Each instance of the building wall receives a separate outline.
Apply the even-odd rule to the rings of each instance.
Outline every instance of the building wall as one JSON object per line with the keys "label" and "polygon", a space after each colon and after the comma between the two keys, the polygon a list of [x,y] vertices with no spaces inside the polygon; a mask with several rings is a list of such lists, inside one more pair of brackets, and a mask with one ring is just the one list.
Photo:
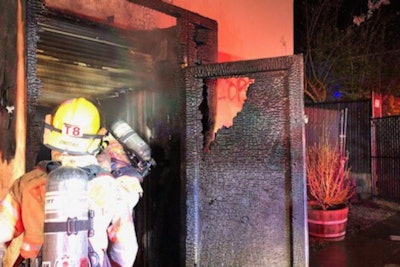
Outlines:
{"label": "building wall", "polygon": [[218,21],[219,62],[244,59],[252,59],[290,55],[294,54],[293,27],[293,0],[198,0],[164,0],[172,4]]}
{"label": "building wall", "polygon": [[[293,0],[164,0],[164,2],[186,9],[217,21],[218,25],[218,36],[219,62],[247,59],[254,59],[290,55],[294,54]],[[83,14],[88,17],[94,17],[99,20],[121,27],[135,27],[145,22],[149,27],[149,20],[152,16],[148,14],[146,9],[137,9],[129,1],[115,0],[47,0],[45,4],[52,7]],[[174,19],[166,15],[161,17],[157,13],[157,18],[153,23],[156,27],[161,25],[167,27],[174,23]],[[108,21],[112,17],[113,22]]]}
{"label": "building wall", "polygon": [[[293,0],[200,0],[163,0],[166,2],[217,21],[218,25],[218,62],[265,58],[289,55],[294,54],[293,27]],[[48,6],[80,14],[118,27],[127,28],[148,27],[163,28],[175,25],[175,19],[167,15],[155,14],[146,9],[139,8],[130,2],[122,0],[46,0]],[[236,81],[228,80],[219,82],[217,91],[218,99],[215,131],[224,126],[232,126],[232,120],[241,109],[246,96],[247,88],[249,84],[244,81],[248,78],[244,77]]]}
{"label": "building wall", "polygon": [[[218,61],[222,62],[264,58],[291,55],[294,53],[294,43],[293,36],[294,32],[293,17],[293,0],[204,0],[200,1],[186,0],[165,0],[169,3],[191,11],[212,19],[216,20],[218,24]],[[242,77],[236,80],[232,79],[219,80],[217,87],[217,102],[214,132],[224,126],[231,127],[233,119],[241,109],[246,98],[246,93],[248,86],[252,83],[246,77]]]}

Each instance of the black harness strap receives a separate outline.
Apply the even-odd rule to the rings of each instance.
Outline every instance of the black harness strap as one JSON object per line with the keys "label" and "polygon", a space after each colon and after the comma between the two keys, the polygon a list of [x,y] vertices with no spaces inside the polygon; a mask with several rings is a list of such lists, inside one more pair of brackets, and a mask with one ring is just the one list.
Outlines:
{"label": "black harness strap", "polygon": [[90,230],[91,225],[90,220],[79,220],[75,217],[73,218],[68,218],[66,222],[45,222],[44,225],[44,232],[47,233],[61,232],[65,232],[68,234],[66,235],[78,234],[79,231],[86,231],[84,230],[90,231],[91,229]]}

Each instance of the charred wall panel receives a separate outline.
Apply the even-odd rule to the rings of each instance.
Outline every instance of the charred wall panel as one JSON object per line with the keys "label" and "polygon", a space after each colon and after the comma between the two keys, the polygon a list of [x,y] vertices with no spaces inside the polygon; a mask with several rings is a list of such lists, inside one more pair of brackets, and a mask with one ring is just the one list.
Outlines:
{"label": "charred wall panel", "polygon": [[37,74],[42,83],[41,94],[39,98],[40,106],[53,106],[68,98],[79,96],[85,97],[93,100],[111,95],[122,90],[134,90],[152,87],[153,75],[153,60],[151,56],[139,50],[137,46],[144,41],[138,39],[138,33],[133,31],[124,31],[75,17],[71,17],[56,11],[47,11],[46,16],[38,26],[39,36],[37,51]]}
{"label": "charred wall panel", "polygon": [[[306,232],[304,141],[302,69],[302,57],[293,57],[203,66],[188,70],[186,78],[188,88],[186,97],[185,168],[186,166],[185,185],[186,202],[185,211],[185,266],[307,266],[307,255],[308,243]],[[202,113],[198,110],[202,102],[205,80],[213,79],[219,76],[234,76],[246,76],[256,80],[248,89],[246,100],[242,110],[234,119],[233,127],[220,129],[210,147],[210,152],[206,154],[202,153],[204,140],[202,122]]]}
{"label": "charred wall panel", "polygon": [[10,114],[11,108],[15,105],[16,95],[16,87],[17,83],[16,78],[18,57],[17,59],[17,14],[18,2],[22,2],[24,1],[7,0],[0,3],[0,24],[2,28],[0,31],[0,158],[0,165],[2,169],[0,175],[0,199],[4,196],[6,191],[10,186],[13,179],[5,167],[14,159],[16,152],[16,133],[15,120],[11,120]]}
{"label": "charred wall panel", "polygon": [[18,61],[16,48],[17,44],[17,9],[18,1],[7,0],[1,2],[0,23],[2,25],[2,29],[0,32],[0,127],[1,134],[0,137],[0,151],[2,161],[9,162],[14,157],[15,151],[15,125],[9,124],[9,114],[6,106],[13,106],[15,102],[16,86],[16,77],[17,61]]}
{"label": "charred wall panel", "polygon": [[[27,157],[26,165],[26,169],[29,170],[33,169],[36,163],[36,159],[42,157],[42,147],[40,144],[43,126],[42,117],[37,117],[41,112],[37,110],[39,95],[40,97],[41,82],[36,74],[37,60],[37,42],[39,38],[37,25],[42,20],[42,15],[45,11],[44,3],[42,1],[28,0],[27,15],[27,54],[26,52],[27,60],[27,78],[28,82],[27,87],[27,118],[28,116],[27,125],[27,142],[26,159]],[[39,152],[41,155],[38,157]]]}

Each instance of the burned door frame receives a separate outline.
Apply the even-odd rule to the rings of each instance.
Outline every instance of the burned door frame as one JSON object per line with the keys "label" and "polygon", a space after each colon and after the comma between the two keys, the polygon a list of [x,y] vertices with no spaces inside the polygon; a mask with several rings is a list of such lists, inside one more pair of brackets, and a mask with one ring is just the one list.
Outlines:
{"label": "burned door frame", "polygon": [[[186,10],[161,1],[153,0],[139,1],[131,0],[130,2],[158,11],[176,18],[177,36],[176,35],[177,43],[177,66],[174,67],[175,73],[175,88],[181,88],[178,78],[181,74],[179,70],[179,66],[191,66],[203,63],[212,63],[217,61],[217,25],[216,21]],[[36,55],[38,36],[38,29],[37,25],[46,15],[44,11],[44,1],[39,1],[27,1],[26,8],[27,19],[26,28],[26,37],[28,45],[26,49],[27,57],[27,64],[26,68],[27,76],[27,118],[27,127],[28,133],[26,146],[30,148],[26,152],[27,161],[26,166],[28,170],[33,168],[36,157],[40,149],[38,142],[40,138],[37,133],[41,125],[35,124],[35,115],[37,111],[38,99],[40,92],[41,82],[36,75],[36,66],[37,62]]]}
{"label": "burned door frame", "polygon": [[[178,146],[178,152],[181,144],[180,135],[184,126],[179,119],[183,111],[184,100],[183,95],[184,88],[181,83],[182,68],[204,63],[212,63],[217,61],[217,23],[213,20],[158,0],[148,0],[144,1],[128,1],[166,14],[176,18],[176,61],[167,73],[159,73],[167,79],[173,80],[165,87],[161,87],[167,97],[173,97],[176,105],[170,108],[168,116],[164,116],[166,121],[159,124],[169,126],[169,131],[172,135],[172,140],[178,140],[174,142],[166,141],[161,145],[170,146]],[[26,27],[27,39],[27,78],[28,112],[27,129],[28,134],[26,155],[28,159],[26,163],[28,170],[33,167],[40,149],[39,143],[41,130],[41,125],[36,123],[36,118],[38,110],[38,96],[40,95],[41,81],[36,75],[38,30],[37,24],[46,16],[44,1],[30,0],[26,5],[27,23]],[[165,234],[160,232],[166,230],[162,228],[153,228],[151,234],[147,233],[139,237],[144,239],[147,247],[140,247],[139,255],[140,259],[134,266],[164,266],[168,264],[173,265],[180,260],[174,256],[180,252],[179,243],[179,231],[173,233],[175,241],[171,243],[154,241],[154,237],[163,238]],[[171,168],[177,169],[176,178],[178,187],[170,188],[169,192],[179,195],[180,186],[180,162],[173,161]],[[152,209],[152,203],[146,203],[142,200],[139,205],[143,204],[147,208]],[[154,217],[144,222],[146,226],[154,224]],[[174,220],[179,224],[180,216]],[[164,150],[176,151],[168,147]],[[179,204],[175,209],[180,210]],[[171,255],[171,246],[173,246]]]}
{"label": "burned door frame", "polygon": [[[182,134],[184,156],[183,163],[182,212],[185,216],[182,222],[182,253],[181,266],[210,266],[224,264],[231,266],[262,266],[287,263],[291,266],[308,266],[308,235],[306,217],[305,147],[303,88],[303,63],[302,56],[284,57],[188,67],[185,72],[186,95],[185,130]],[[204,99],[203,88],[207,79],[226,78],[240,76],[251,76],[257,73],[275,73],[283,75],[281,87],[267,86],[263,87],[267,97],[270,89],[282,90],[287,102],[279,119],[286,121],[287,125],[283,127],[285,134],[286,153],[271,156],[286,158],[289,162],[281,174],[286,182],[284,190],[285,194],[280,200],[284,207],[284,220],[275,226],[278,232],[287,223],[289,227],[278,235],[289,236],[288,240],[281,240],[281,244],[272,238],[261,240],[256,236],[268,237],[266,233],[259,230],[267,226],[259,224],[260,216],[269,219],[278,214],[265,215],[265,213],[276,211],[267,204],[253,203],[254,206],[265,207],[265,211],[248,206],[242,206],[233,204],[244,200],[229,193],[253,190],[246,188],[248,178],[242,171],[247,169],[249,176],[255,171],[237,162],[224,162],[225,158],[220,155],[229,155],[230,147],[221,147],[227,143],[219,144],[218,131],[214,141],[204,142],[208,137],[204,135],[203,114],[199,108]],[[234,152],[239,151],[244,144],[255,151],[244,153],[247,157],[255,156],[256,162],[262,148],[249,144],[254,140],[246,140],[246,129],[235,127],[235,133],[243,131],[243,140],[228,139],[228,146],[240,146]],[[266,258],[264,247],[271,250],[283,244],[287,251],[275,256],[284,258]],[[268,176],[258,173],[259,176],[251,180],[261,187],[268,187]],[[216,185],[223,185],[228,195],[209,186],[215,183],[210,176],[217,180],[218,175],[224,176]],[[225,218],[231,207],[240,210],[237,218]],[[238,113],[237,117],[242,117],[239,113],[262,107],[248,107],[257,102],[248,95],[246,101],[252,101],[245,110]],[[230,227],[257,231],[256,233],[242,232],[233,233]],[[233,172],[228,168],[238,168],[235,177],[225,177],[224,172]],[[267,114],[257,110],[253,115],[261,117],[260,121],[264,121]],[[211,145],[209,153],[204,153],[204,145]],[[257,192],[265,195],[255,199],[269,199],[262,190]],[[223,139],[230,135],[225,128],[222,133]],[[208,231],[214,231],[215,225],[219,229],[210,237]],[[266,125],[256,125],[255,129],[269,127]],[[247,255],[241,248],[251,248]],[[258,167],[263,170],[261,157]],[[209,107],[213,105],[212,99],[208,99]],[[230,182],[229,180],[245,181],[240,183]],[[211,92],[214,88],[208,88],[210,95],[216,95]],[[212,142],[218,142],[213,148]],[[256,213],[249,216],[249,211]],[[218,224],[219,219],[225,222]],[[269,99],[263,99],[263,104]],[[256,238],[248,240],[249,236]],[[243,123],[239,118],[238,124]],[[243,162],[250,163],[244,158]],[[232,129],[235,125],[235,117]],[[225,203],[233,200],[233,203]],[[243,217],[239,213],[243,212]]]}

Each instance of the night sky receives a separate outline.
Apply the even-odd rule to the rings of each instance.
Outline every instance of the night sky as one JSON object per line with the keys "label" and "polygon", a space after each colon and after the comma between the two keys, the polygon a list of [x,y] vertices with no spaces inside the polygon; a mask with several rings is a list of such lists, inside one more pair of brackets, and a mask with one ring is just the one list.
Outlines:
{"label": "night sky", "polygon": [[[353,16],[364,14],[368,11],[368,0],[340,0],[342,1],[337,1],[339,10],[339,18],[337,26],[340,30],[353,25]],[[400,43],[400,0],[390,0],[390,4],[381,6],[378,12],[381,12],[380,21],[386,21],[387,25],[387,31],[391,34],[388,34],[396,44]],[[302,43],[305,30],[304,19],[304,4],[305,0],[294,0],[294,25],[295,53],[302,53]],[[321,2],[325,0],[307,0],[310,3]]]}

